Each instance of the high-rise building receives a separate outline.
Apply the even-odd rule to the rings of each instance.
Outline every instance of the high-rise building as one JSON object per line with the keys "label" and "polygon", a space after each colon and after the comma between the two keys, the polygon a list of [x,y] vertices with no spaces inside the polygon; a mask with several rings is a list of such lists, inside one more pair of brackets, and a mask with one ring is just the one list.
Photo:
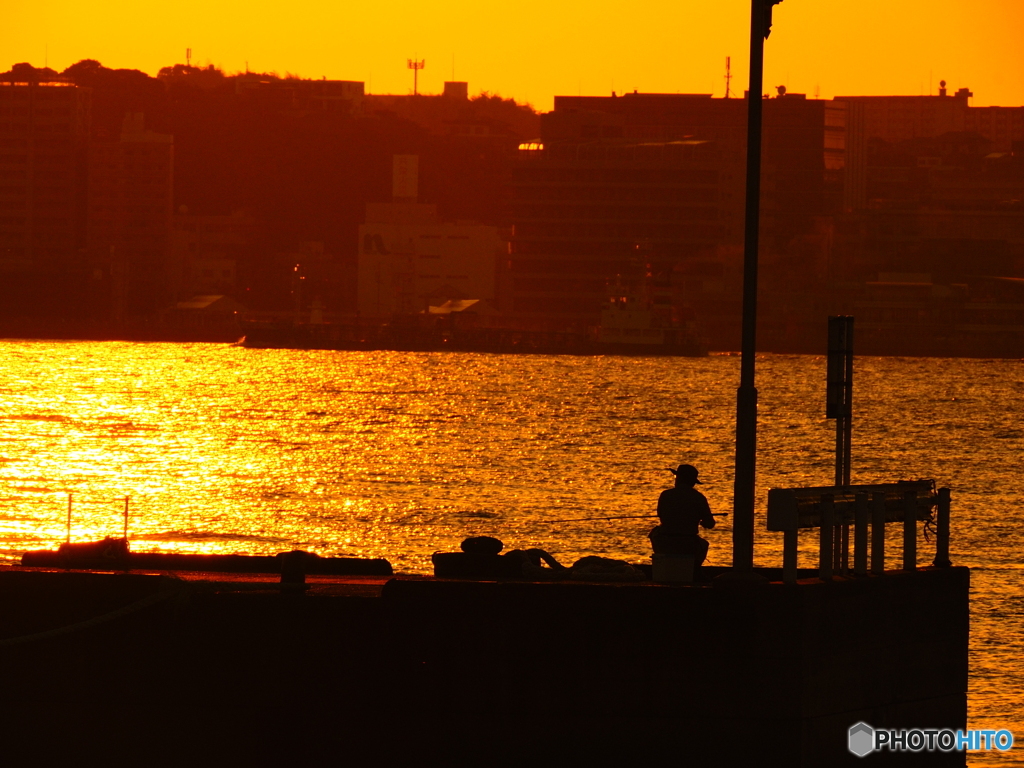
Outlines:
{"label": "high-rise building", "polygon": [[0,82],[0,270],[9,274],[44,276],[40,285],[76,266],[84,243],[84,228],[86,175],[85,152],[89,128],[90,91],[65,82],[11,81]]}
{"label": "high-rise building", "polygon": [[[738,315],[738,297],[722,291],[730,277],[735,282],[743,240],[746,103],[744,99],[714,99],[708,94],[629,94],[606,97],[556,97],[554,111],[542,116],[540,139],[521,144],[515,184],[513,246],[508,265],[511,278],[512,309],[523,322],[533,317],[538,323],[592,325],[609,297],[609,285],[621,276],[644,270],[655,284],[690,283],[688,298],[683,290],[682,302],[701,301]],[[838,207],[844,151],[844,114],[831,103],[781,91],[779,97],[765,101],[762,225],[762,251],[785,251],[793,241],[815,231],[816,220]]]}
{"label": "high-rise building", "polygon": [[112,317],[116,320],[153,313],[165,308],[177,298],[172,295],[173,278],[170,255],[172,223],[173,165],[173,136],[145,130],[143,114],[126,114],[120,135],[115,138],[98,138],[91,143],[89,153],[89,244],[92,257],[109,278],[111,290]]}

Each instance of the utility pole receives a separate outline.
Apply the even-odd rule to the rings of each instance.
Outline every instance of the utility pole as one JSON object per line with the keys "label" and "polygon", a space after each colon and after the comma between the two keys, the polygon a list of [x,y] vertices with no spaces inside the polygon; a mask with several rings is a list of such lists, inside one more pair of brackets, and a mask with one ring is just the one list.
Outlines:
{"label": "utility pole", "polygon": [[762,130],[763,55],[764,42],[770,34],[773,6],[782,0],[751,0],[750,67],[747,106],[748,110],[742,332],[740,385],[737,392],[736,442],[733,513],[733,573],[741,580],[753,575],[754,511],[755,493],[757,409],[758,394],[755,384],[756,331]]}
{"label": "utility pole", "polygon": [[726,57],[726,73],[724,77],[726,83],[725,94],[724,98],[729,99],[731,94],[730,85],[732,76],[731,75],[731,57]]}
{"label": "utility pole", "polygon": [[414,95],[418,95],[418,71],[425,68],[425,60],[408,59],[408,68],[414,70]]}

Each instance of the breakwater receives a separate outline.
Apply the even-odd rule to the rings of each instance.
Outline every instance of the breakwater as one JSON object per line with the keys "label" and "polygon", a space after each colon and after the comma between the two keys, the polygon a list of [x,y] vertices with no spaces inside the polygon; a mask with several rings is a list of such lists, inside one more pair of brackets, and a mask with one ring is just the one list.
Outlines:
{"label": "breakwater", "polygon": [[[520,746],[578,749],[598,745],[639,755],[686,747],[688,756],[718,765],[781,764],[803,768],[857,763],[846,749],[846,730],[860,719],[877,726],[966,727],[969,572],[962,568],[928,568],[857,579],[802,579],[797,585],[770,583],[756,589],[640,584],[464,582],[426,578],[314,577],[305,593],[281,591],[272,579],[12,570],[0,572],[0,596],[8,620],[2,663],[11,717],[49,706],[76,710],[76,722],[105,730],[118,723],[129,731],[155,722],[174,733],[208,723],[188,736],[194,746],[220,744],[228,727],[254,721],[275,724],[269,744],[295,740],[311,722],[331,725],[318,744],[375,737],[402,740],[413,754],[422,733],[516,754]],[[918,756],[925,765],[964,765],[963,754]],[[89,625],[89,614],[106,619]]]}

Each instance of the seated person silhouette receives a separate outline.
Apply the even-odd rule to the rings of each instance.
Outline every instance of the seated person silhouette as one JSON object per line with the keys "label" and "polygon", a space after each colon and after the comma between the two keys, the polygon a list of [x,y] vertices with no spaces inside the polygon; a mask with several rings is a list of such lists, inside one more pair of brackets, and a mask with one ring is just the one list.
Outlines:
{"label": "seated person silhouette", "polygon": [[657,514],[661,523],[650,532],[649,536],[655,554],[675,554],[692,555],[695,571],[705,560],[710,543],[698,535],[698,526],[708,529],[714,528],[715,521],[705,496],[693,486],[702,482],[698,479],[698,471],[693,465],[681,464],[677,469],[671,470],[675,475],[675,487],[662,492],[658,501]]}

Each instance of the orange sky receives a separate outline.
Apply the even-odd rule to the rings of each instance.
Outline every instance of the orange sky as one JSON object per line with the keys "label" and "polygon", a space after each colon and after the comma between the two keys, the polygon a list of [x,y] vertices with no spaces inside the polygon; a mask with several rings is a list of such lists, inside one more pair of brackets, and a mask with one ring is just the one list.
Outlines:
{"label": "orange sky", "polygon": [[[161,66],[184,61],[186,46],[193,49],[193,63],[212,63],[227,70],[287,71],[306,77],[363,80],[374,93],[411,91],[412,75],[405,62],[415,55],[427,60],[420,77],[421,92],[440,92],[442,81],[451,79],[453,54],[456,79],[469,81],[471,92],[488,89],[550,110],[554,94],[599,94],[636,89],[651,92],[724,92],[724,58],[731,55],[737,91],[746,88],[749,0],[638,0],[634,4],[596,0],[496,0],[486,3],[457,0],[393,0],[369,3],[206,0],[191,3],[151,4],[147,11],[135,0],[84,3],[79,0],[7,0],[0,32],[1,66],[23,61],[61,69],[83,58],[96,58],[107,66],[137,68],[154,75]],[[776,8],[774,30],[766,54],[766,88],[784,83],[792,91],[831,97],[838,94],[924,94],[945,78],[952,90],[968,85],[976,95],[973,105],[1024,105],[1024,0],[786,0]]]}

